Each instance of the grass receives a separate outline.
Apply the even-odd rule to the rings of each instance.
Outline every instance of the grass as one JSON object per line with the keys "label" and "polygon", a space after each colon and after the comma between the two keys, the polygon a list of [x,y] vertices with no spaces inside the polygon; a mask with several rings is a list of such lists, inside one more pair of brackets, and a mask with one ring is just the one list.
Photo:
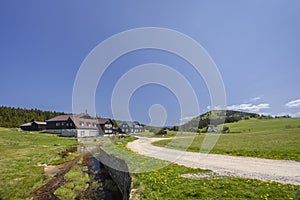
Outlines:
{"label": "grass", "polygon": [[[151,158],[137,154],[126,148],[126,144],[131,141],[135,140],[135,138],[126,138],[122,139],[117,139],[112,142],[106,141],[102,143],[104,149],[109,152],[117,156],[125,159],[128,163],[130,171],[134,181],[133,186],[140,199],[237,199],[300,199],[300,186],[281,184],[274,182],[266,182],[248,179],[228,177],[219,177],[199,179],[193,179],[183,178],[181,174],[198,174],[207,173],[209,170],[194,169]],[[50,177],[43,175],[43,167],[38,166],[39,163],[56,164],[72,158],[71,157],[61,158],[65,151],[72,146],[77,144],[77,140],[70,138],[63,138],[48,134],[24,132],[17,132],[16,130],[0,128],[0,197],[4,199],[23,199],[27,197],[32,190],[40,186],[45,182],[42,180]],[[54,193],[63,199],[71,199],[87,187],[86,183],[87,177],[81,172],[79,168],[73,168],[66,176],[66,184]],[[229,134],[224,136],[251,134],[255,137],[259,133],[263,134],[264,130],[257,130],[253,131],[245,131],[240,134]],[[296,129],[296,125],[291,122],[290,127],[285,127],[281,130],[290,131],[292,136]],[[264,133],[272,136],[276,133],[270,132]],[[241,126],[237,126],[236,129],[244,130]],[[293,140],[299,141],[297,137]],[[72,190],[76,192],[69,192]]]}
{"label": "grass", "polygon": [[142,156],[130,150],[129,150],[125,147],[127,143],[132,141],[136,139],[137,138],[130,137],[128,138],[120,139],[116,139],[111,142],[106,143],[102,145],[101,149],[102,148],[107,152],[116,156],[122,159],[126,160],[130,173],[131,172],[139,173],[147,171],[152,171],[163,167],[169,164],[169,163],[165,161],[161,161],[156,159],[144,156]]}
{"label": "grass", "polygon": [[65,175],[65,179],[66,183],[61,187],[54,192],[55,196],[59,198],[59,199],[72,200],[76,198],[79,194],[84,192],[88,187],[89,177],[87,173],[82,173],[82,170],[78,164],[76,167],[71,170]]}
{"label": "grass", "polygon": [[[273,159],[280,159],[300,161],[300,121],[299,117],[294,119],[256,119],[244,120],[234,123],[224,124],[230,128],[231,133],[227,134],[221,134],[219,139],[210,153],[223,154],[239,156],[246,156]],[[193,138],[190,137],[178,138],[170,140],[164,140],[153,143],[154,145],[171,148],[195,152],[199,152],[206,134],[200,134]],[[188,141],[192,143],[187,146]]]}
{"label": "grass", "polygon": [[131,165],[134,161],[138,165],[144,164],[146,168],[149,164],[153,169],[153,165],[159,165],[156,169],[151,171],[140,173],[132,173],[133,181],[133,188],[137,191],[134,193],[142,199],[193,199],[197,200],[202,199],[300,199],[300,186],[281,184],[274,182],[266,182],[255,180],[241,178],[225,177],[219,177],[199,179],[182,178],[181,174],[190,174],[207,173],[209,170],[194,169],[178,165],[136,154],[125,147],[127,143],[134,140],[134,138],[127,138],[114,141],[115,145],[130,157]]}
{"label": "grass", "polygon": [[76,139],[72,138],[65,138],[50,134],[46,134],[38,132],[28,132],[18,131],[15,129],[0,128],[0,198],[7,199],[25,199],[30,193],[30,192],[44,184],[44,181],[50,177],[45,175],[43,167],[38,165],[43,163],[50,164],[58,164],[72,159],[77,155],[75,153],[68,157],[64,157],[66,150],[75,145],[78,145]]}

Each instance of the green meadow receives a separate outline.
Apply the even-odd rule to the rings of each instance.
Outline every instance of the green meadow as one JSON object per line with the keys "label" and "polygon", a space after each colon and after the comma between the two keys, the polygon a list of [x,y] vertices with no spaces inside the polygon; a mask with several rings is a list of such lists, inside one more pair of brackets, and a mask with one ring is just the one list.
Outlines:
{"label": "green meadow", "polygon": [[[126,144],[136,138],[129,137],[122,139],[115,139],[111,141],[105,141],[100,145],[108,152],[127,160],[131,172],[141,172],[139,173],[130,173],[133,178],[133,193],[136,199],[225,199],[300,199],[300,186],[248,179],[232,177],[219,177],[215,176],[192,179],[183,177],[188,174],[201,176],[210,173],[210,170],[193,169],[137,154],[126,148]],[[67,150],[77,145],[77,140],[73,138],[65,138],[39,132],[26,132],[13,129],[0,128],[0,199],[26,199],[32,191],[40,187],[49,181],[52,176],[44,174],[43,164],[54,165],[73,159],[79,153],[74,153],[69,156],[65,157]],[[299,119],[277,119],[265,120],[251,119],[225,125],[230,127],[231,134],[222,134],[212,152],[233,155],[242,155],[281,159],[288,159],[299,160],[299,139],[300,132]],[[72,199],[87,188],[87,178],[79,168],[73,168],[65,177],[67,183],[56,191],[55,195],[62,199]],[[193,139],[188,151],[198,151],[205,135],[201,133]],[[173,148],[181,149],[180,144],[187,138],[193,137],[194,133],[182,133],[178,139],[172,141]],[[166,141],[161,141],[156,144],[163,146],[167,145]],[[175,135],[176,131],[168,134]]]}
{"label": "green meadow", "polygon": [[[242,120],[238,122],[224,124],[230,129],[230,133],[221,134],[216,144],[210,153],[231,155],[240,156],[246,156],[273,159],[295,160],[300,161],[300,118],[292,118],[262,119],[251,119],[247,120]],[[194,135],[192,139],[190,133],[186,138],[184,132],[183,134],[177,133],[178,138],[174,139],[164,140],[153,143],[154,145],[171,148],[195,152],[199,152],[206,134],[213,134],[211,133],[205,133]],[[192,140],[191,144],[187,148],[186,143]],[[176,133],[170,131],[170,135],[175,135]]]}
{"label": "green meadow", "polygon": [[27,198],[31,191],[43,185],[51,177],[48,175],[44,175],[44,168],[41,164],[55,165],[72,159],[79,154],[74,153],[70,156],[65,156],[68,149],[77,145],[77,140],[74,138],[65,138],[54,135],[37,132],[18,131],[15,129],[0,128],[0,199],[23,199]]}
{"label": "green meadow", "polygon": [[135,197],[134,199],[145,199],[149,200],[156,199],[194,199],[196,200],[203,199],[207,200],[222,199],[300,199],[300,186],[281,184],[273,181],[265,182],[258,180],[247,179],[243,178],[225,177],[211,177],[194,179],[190,178],[184,178],[183,175],[192,174],[204,175],[211,172],[208,170],[194,169],[151,158],[137,154],[126,148],[126,144],[131,141],[135,140],[135,138],[127,138],[114,141],[114,144],[117,146],[123,157],[130,157],[131,166],[135,162],[136,166],[146,169],[149,167],[153,168],[154,164],[157,168],[148,172],[134,173],[130,174],[133,178],[133,193]]}

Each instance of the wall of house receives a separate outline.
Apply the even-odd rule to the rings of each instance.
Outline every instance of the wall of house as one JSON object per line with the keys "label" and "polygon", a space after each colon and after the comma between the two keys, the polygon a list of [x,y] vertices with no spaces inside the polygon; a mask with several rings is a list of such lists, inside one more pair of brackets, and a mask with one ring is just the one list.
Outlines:
{"label": "wall of house", "polygon": [[104,124],[100,124],[101,130],[101,134],[112,134],[113,132],[113,123],[110,121],[109,121]]}
{"label": "wall of house", "polygon": [[77,137],[92,137],[99,136],[99,130],[91,129],[76,129],[77,131]]}
{"label": "wall of house", "polygon": [[72,120],[69,120],[65,121],[50,121],[50,122],[48,121],[46,126],[47,128],[47,130],[54,129],[74,129],[76,128],[75,125]]}
{"label": "wall of house", "polygon": [[45,130],[46,128],[46,126],[45,125],[41,125],[34,123],[32,123],[31,126],[21,126],[21,128],[22,130],[35,131]]}
{"label": "wall of house", "polygon": [[99,130],[91,129],[47,129],[46,132],[54,134],[59,134],[66,137],[90,137],[99,136]]}
{"label": "wall of house", "polygon": [[77,130],[75,129],[62,129],[61,131],[61,135],[67,137],[76,137],[77,135]]}
{"label": "wall of house", "polygon": [[61,134],[62,133],[62,129],[46,129],[46,132],[54,134]]}
{"label": "wall of house", "polygon": [[32,127],[30,126],[21,126],[22,131],[23,130],[30,131],[32,130]]}

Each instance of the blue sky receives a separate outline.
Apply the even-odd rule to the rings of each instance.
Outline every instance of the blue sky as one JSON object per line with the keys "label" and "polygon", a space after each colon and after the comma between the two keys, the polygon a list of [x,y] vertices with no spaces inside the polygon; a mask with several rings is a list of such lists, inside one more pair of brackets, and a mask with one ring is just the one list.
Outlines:
{"label": "blue sky", "polygon": [[[0,3],[0,105],[28,108],[72,112],[72,96],[73,86],[77,72],[82,62],[93,48],[110,36],[129,29],[143,27],[160,27],[172,29],[183,33],[191,37],[205,48],[218,67],[223,79],[226,91],[228,107],[232,109],[276,115],[281,114],[289,114],[293,116],[300,116],[300,94],[299,90],[300,80],[300,1],[269,0],[235,1],[160,1],[70,1],[25,1],[3,0]],[[210,97],[202,77],[197,74],[190,64],[179,57],[167,52],[156,50],[147,49],[126,54],[112,63],[100,81],[96,93],[96,110],[98,115],[112,117],[110,105],[112,90],[120,77],[129,70],[138,65],[146,63],[160,63],[170,66],[186,77],[193,87],[200,103],[200,111],[204,112],[210,109]],[[133,118],[146,123],[150,121],[148,111],[151,106],[157,104],[163,105],[167,113],[167,124],[175,124],[180,122],[180,110],[178,100],[168,89],[157,85],[146,85],[135,92],[130,101],[130,111]]]}

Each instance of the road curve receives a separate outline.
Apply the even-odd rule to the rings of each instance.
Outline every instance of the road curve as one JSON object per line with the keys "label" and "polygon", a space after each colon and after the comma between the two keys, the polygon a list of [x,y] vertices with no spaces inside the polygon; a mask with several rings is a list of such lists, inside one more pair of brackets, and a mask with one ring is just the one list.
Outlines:
{"label": "road curve", "polygon": [[234,176],[253,179],[257,179],[265,181],[275,181],[280,183],[289,184],[300,185],[300,162],[295,161],[279,160],[263,159],[259,158],[243,157],[212,154],[202,154],[194,152],[188,152],[154,146],[151,143],[162,139],[160,138],[149,138],[139,137],[139,139],[127,144],[127,147],[140,154],[151,157],[172,162],[181,165],[193,168],[209,169],[221,175],[225,175]]}

